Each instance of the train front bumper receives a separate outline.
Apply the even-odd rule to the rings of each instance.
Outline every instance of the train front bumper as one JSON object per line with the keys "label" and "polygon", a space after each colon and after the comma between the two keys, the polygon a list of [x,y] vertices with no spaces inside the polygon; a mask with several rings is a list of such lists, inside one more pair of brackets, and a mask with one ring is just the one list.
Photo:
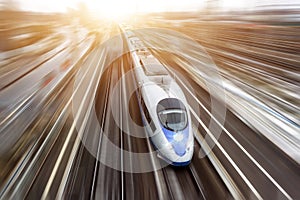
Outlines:
{"label": "train front bumper", "polygon": [[188,145],[187,146],[186,150],[184,155],[180,156],[176,154],[171,144],[168,144],[163,147],[164,148],[158,149],[158,157],[162,159],[168,163],[175,166],[184,166],[188,165],[191,161],[194,151],[194,144],[193,142]]}

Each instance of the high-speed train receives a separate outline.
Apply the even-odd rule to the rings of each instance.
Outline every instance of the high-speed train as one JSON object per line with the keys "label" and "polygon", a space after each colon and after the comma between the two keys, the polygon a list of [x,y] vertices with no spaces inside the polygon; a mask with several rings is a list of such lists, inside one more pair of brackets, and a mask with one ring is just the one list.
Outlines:
{"label": "high-speed train", "polygon": [[145,46],[143,42],[131,31],[125,30],[125,35],[132,56],[134,68],[134,73],[138,88],[136,92],[140,108],[143,121],[152,144],[158,153],[158,157],[175,166],[187,166],[191,161],[194,150],[194,139],[192,130],[190,113],[185,96],[181,89],[166,69],[163,64],[158,61]]}

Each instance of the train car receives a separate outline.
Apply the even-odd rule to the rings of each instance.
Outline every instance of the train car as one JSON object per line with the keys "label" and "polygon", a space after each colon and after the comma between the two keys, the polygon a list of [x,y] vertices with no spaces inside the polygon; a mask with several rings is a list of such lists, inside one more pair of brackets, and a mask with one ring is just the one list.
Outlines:
{"label": "train car", "polygon": [[141,40],[130,31],[126,31],[125,36],[127,39],[134,65],[134,74],[138,85],[137,96],[143,121],[152,144],[158,153],[158,157],[175,166],[187,166],[191,161],[194,150],[194,140],[191,123],[191,119],[188,104],[184,94],[181,89],[164,66],[152,54],[145,46]]}

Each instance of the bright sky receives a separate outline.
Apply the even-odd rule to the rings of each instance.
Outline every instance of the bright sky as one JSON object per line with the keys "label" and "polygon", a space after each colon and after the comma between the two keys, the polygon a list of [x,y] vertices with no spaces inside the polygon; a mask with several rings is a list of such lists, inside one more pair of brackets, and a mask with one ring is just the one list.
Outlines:
{"label": "bright sky", "polygon": [[[50,12],[57,11],[61,12],[65,11],[67,7],[76,7],[79,2],[83,2],[91,9],[99,13],[110,16],[127,14],[128,13],[142,12],[165,11],[195,10],[203,8],[209,0],[14,0],[21,3],[21,7],[26,10],[42,11],[46,12]],[[300,0],[215,0],[211,2],[217,2],[219,8],[230,9],[238,9],[249,8],[255,5],[272,4],[287,4],[299,2]]]}
{"label": "bright sky", "polygon": [[114,10],[122,12],[132,13],[138,11],[142,12],[155,11],[176,10],[180,10],[185,9],[183,10],[195,9],[195,6],[201,6],[205,0],[42,0],[16,0],[22,3],[21,4],[22,8],[29,10],[36,10],[49,12],[56,11],[65,11],[67,7],[75,7],[80,2],[84,2],[91,9],[105,12],[109,12],[111,11],[115,12]]}

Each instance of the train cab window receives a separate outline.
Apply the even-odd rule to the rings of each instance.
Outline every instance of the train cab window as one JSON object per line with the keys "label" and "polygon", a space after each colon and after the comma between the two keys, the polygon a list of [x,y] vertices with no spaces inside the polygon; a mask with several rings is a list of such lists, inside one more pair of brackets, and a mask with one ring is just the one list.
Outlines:
{"label": "train cab window", "polygon": [[159,119],[162,125],[166,128],[172,131],[179,131],[184,129],[187,125],[187,114],[185,110],[176,109],[172,109],[170,110],[164,110],[158,113]]}

